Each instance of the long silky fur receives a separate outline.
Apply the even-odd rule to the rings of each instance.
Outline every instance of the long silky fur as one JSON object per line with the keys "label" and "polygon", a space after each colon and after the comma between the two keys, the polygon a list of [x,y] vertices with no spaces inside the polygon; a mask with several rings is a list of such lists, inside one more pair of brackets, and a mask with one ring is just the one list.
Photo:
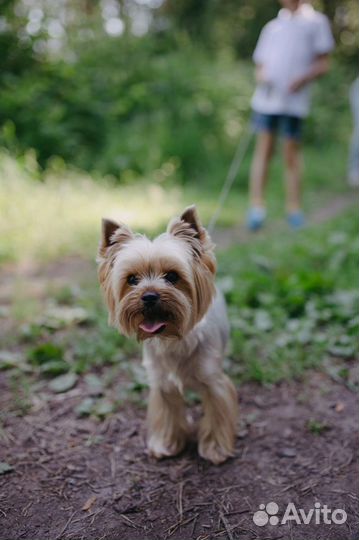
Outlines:
{"label": "long silky fur", "polygon": [[[150,388],[149,405],[147,417],[148,427],[147,445],[149,454],[157,458],[178,454],[185,445],[191,428],[185,412],[184,391],[186,387],[196,390],[201,394],[204,412],[198,431],[200,456],[218,465],[233,455],[238,411],[236,388],[222,370],[222,360],[229,331],[229,327],[224,300],[215,287],[216,260],[214,254],[214,247],[207,232],[200,222],[195,207],[188,207],[181,216],[174,219],[168,225],[167,232],[152,241],[143,236],[135,234],[125,225],[108,220],[103,220],[102,235],[97,258],[99,280],[109,312],[109,324],[117,328],[125,335],[137,335],[138,339],[143,340],[143,362],[148,374]],[[146,315],[142,296],[148,291],[156,291],[159,296],[159,311],[167,324],[160,335],[151,335],[141,327]],[[167,283],[163,276],[170,271],[176,271],[179,276],[178,284]],[[131,274],[138,276],[138,282],[132,286],[128,279]]]}

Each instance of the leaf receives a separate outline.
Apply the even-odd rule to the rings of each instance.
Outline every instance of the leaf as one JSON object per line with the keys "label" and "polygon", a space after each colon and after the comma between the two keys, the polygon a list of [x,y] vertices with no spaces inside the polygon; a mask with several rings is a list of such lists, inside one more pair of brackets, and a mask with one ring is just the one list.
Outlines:
{"label": "leaf", "polygon": [[229,292],[233,291],[235,284],[232,276],[224,276],[217,280],[217,285],[222,293],[225,294],[229,293]]}
{"label": "leaf", "polygon": [[271,273],[274,270],[275,266],[273,262],[268,259],[268,258],[261,255],[254,255],[252,256],[252,260],[258,267],[258,268],[265,272]]}
{"label": "leaf", "polygon": [[341,346],[339,345],[335,346],[335,345],[327,348],[327,351],[333,356],[346,358],[350,358],[354,356],[355,351],[353,346]]}
{"label": "leaf", "polygon": [[66,285],[59,289],[54,296],[58,304],[67,305],[71,305],[75,303],[81,296],[82,292],[80,287],[76,285],[68,286],[70,285]]}
{"label": "leaf", "polygon": [[54,360],[63,360],[64,352],[63,348],[52,343],[44,343],[36,347],[29,351],[28,355],[28,359],[31,364],[36,365],[41,365]]}
{"label": "leaf", "polygon": [[330,425],[324,422],[318,421],[314,419],[311,419],[307,421],[307,426],[308,430],[314,434],[319,435],[331,429]]}
{"label": "leaf", "polygon": [[303,345],[310,343],[312,340],[312,334],[310,330],[308,329],[303,329],[297,333],[296,338],[297,342]]}
{"label": "leaf", "polygon": [[89,391],[90,396],[98,396],[103,394],[104,388],[103,382],[99,377],[94,374],[89,374],[85,375],[85,381]]}
{"label": "leaf", "polygon": [[20,328],[20,335],[22,340],[25,341],[29,342],[33,342],[37,341],[39,337],[43,334],[44,330],[43,328],[36,324],[32,324],[24,323]]}
{"label": "leaf", "polygon": [[135,391],[140,392],[144,389],[148,388],[148,382],[146,372],[142,365],[136,364],[132,364],[131,367],[132,374],[133,378],[134,379],[130,385],[131,390]]}
{"label": "leaf", "polygon": [[71,372],[57,377],[50,382],[49,387],[52,390],[57,393],[67,392],[75,386],[77,382],[78,378],[77,374]]}
{"label": "leaf", "polygon": [[68,372],[70,367],[68,363],[62,360],[53,360],[49,362],[48,361],[45,365],[44,363],[40,368],[41,373],[45,375],[54,376],[62,374]]}
{"label": "leaf", "polygon": [[297,453],[295,449],[290,447],[283,447],[278,450],[277,455],[280,457],[285,457],[292,458],[296,457]]}
{"label": "leaf", "polygon": [[83,512],[84,511],[87,511],[91,509],[91,508],[95,502],[97,498],[95,495],[93,495],[86,501],[82,507]]}
{"label": "leaf", "polygon": [[99,400],[95,408],[95,412],[99,417],[103,418],[109,414],[113,411],[113,403],[107,400],[103,399]]}
{"label": "leaf", "polygon": [[18,354],[10,351],[5,350],[1,350],[3,351],[0,351],[0,370],[11,369],[9,368],[19,367],[19,365],[23,362],[23,358]]}
{"label": "leaf", "polygon": [[0,475],[2,475],[13,471],[14,470],[13,466],[12,466],[5,462],[0,462]]}
{"label": "leaf", "polygon": [[89,321],[91,318],[87,310],[83,308],[78,306],[74,307],[66,306],[56,306],[50,306],[38,322],[41,325],[51,329],[56,329],[66,327],[66,326],[82,324]]}
{"label": "leaf", "polygon": [[336,403],[334,408],[336,412],[341,413],[345,408],[345,404],[342,402],[340,401]]}
{"label": "leaf", "polygon": [[82,417],[90,415],[94,407],[95,401],[92,397],[88,397],[84,399],[80,402],[80,404],[75,408],[75,412],[78,416]]}
{"label": "leaf", "polygon": [[276,301],[276,296],[270,293],[266,293],[262,292],[264,293],[258,293],[258,299],[261,304],[267,306],[272,306]]}
{"label": "leaf", "polygon": [[263,310],[256,310],[254,319],[254,323],[256,328],[261,331],[267,331],[273,328],[273,323],[271,319],[270,315],[267,311]]}
{"label": "leaf", "polygon": [[333,233],[329,236],[328,241],[329,244],[334,245],[336,246],[341,245],[346,243],[348,239],[347,234],[341,231],[333,231]]}
{"label": "leaf", "polygon": [[283,348],[287,346],[292,342],[293,342],[293,337],[286,333],[281,333],[283,334],[279,334],[277,338],[275,340],[275,345],[278,347]]}

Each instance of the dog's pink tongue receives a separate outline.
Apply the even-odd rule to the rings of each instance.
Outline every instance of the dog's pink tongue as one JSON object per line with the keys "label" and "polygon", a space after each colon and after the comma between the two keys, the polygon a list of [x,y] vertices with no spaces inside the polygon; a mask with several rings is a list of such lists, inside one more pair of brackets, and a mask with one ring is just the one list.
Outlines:
{"label": "dog's pink tongue", "polygon": [[139,327],[143,330],[148,333],[154,333],[161,329],[161,328],[165,327],[165,323],[161,322],[151,323],[144,323],[146,322],[139,324]]}

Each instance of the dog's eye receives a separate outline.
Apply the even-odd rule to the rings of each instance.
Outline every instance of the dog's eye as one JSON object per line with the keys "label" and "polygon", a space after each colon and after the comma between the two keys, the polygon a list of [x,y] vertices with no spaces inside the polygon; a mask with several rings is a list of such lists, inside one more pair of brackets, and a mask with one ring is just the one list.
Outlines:
{"label": "dog's eye", "polygon": [[127,278],[127,283],[132,286],[133,286],[137,285],[139,280],[138,279],[135,275],[129,275]]}
{"label": "dog's eye", "polygon": [[167,272],[164,276],[165,280],[172,284],[175,284],[179,279],[179,275],[174,271],[169,271],[171,272]]}

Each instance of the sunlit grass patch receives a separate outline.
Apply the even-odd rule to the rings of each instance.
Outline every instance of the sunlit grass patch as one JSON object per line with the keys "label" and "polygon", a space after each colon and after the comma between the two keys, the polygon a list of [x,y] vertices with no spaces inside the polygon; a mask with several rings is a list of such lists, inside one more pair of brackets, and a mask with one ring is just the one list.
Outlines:
{"label": "sunlit grass patch", "polygon": [[[204,222],[208,222],[214,210],[217,199],[217,192],[208,192],[201,186],[191,185],[186,188],[173,185],[165,186],[150,180],[128,185],[117,185],[108,179],[97,180],[86,174],[65,169],[62,173],[45,172],[43,180],[39,180],[32,169],[31,153],[29,156],[30,163],[19,162],[4,152],[0,156],[0,227],[1,233],[0,260],[45,260],[73,254],[95,258],[100,232],[101,217],[106,217],[127,223],[136,230],[150,234],[155,234],[165,227],[170,219],[181,212],[185,206],[195,203],[198,207]],[[230,225],[237,221],[239,215],[244,211],[245,201],[239,197],[227,203],[228,207],[221,217],[221,224]]]}
{"label": "sunlit grass patch", "polygon": [[161,186],[155,184],[120,187],[113,185],[108,181],[97,182],[87,175],[68,171],[61,177],[49,173],[43,181],[32,178],[30,173],[11,157],[3,153],[0,158],[0,205],[1,259],[41,259],[52,258],[64,254],[95,255],[100,229],[100,220],[104,216],[126,222],[137,229],[154,230],[180,210],[182,197],[180,192],[174,188],[165,191]]}

